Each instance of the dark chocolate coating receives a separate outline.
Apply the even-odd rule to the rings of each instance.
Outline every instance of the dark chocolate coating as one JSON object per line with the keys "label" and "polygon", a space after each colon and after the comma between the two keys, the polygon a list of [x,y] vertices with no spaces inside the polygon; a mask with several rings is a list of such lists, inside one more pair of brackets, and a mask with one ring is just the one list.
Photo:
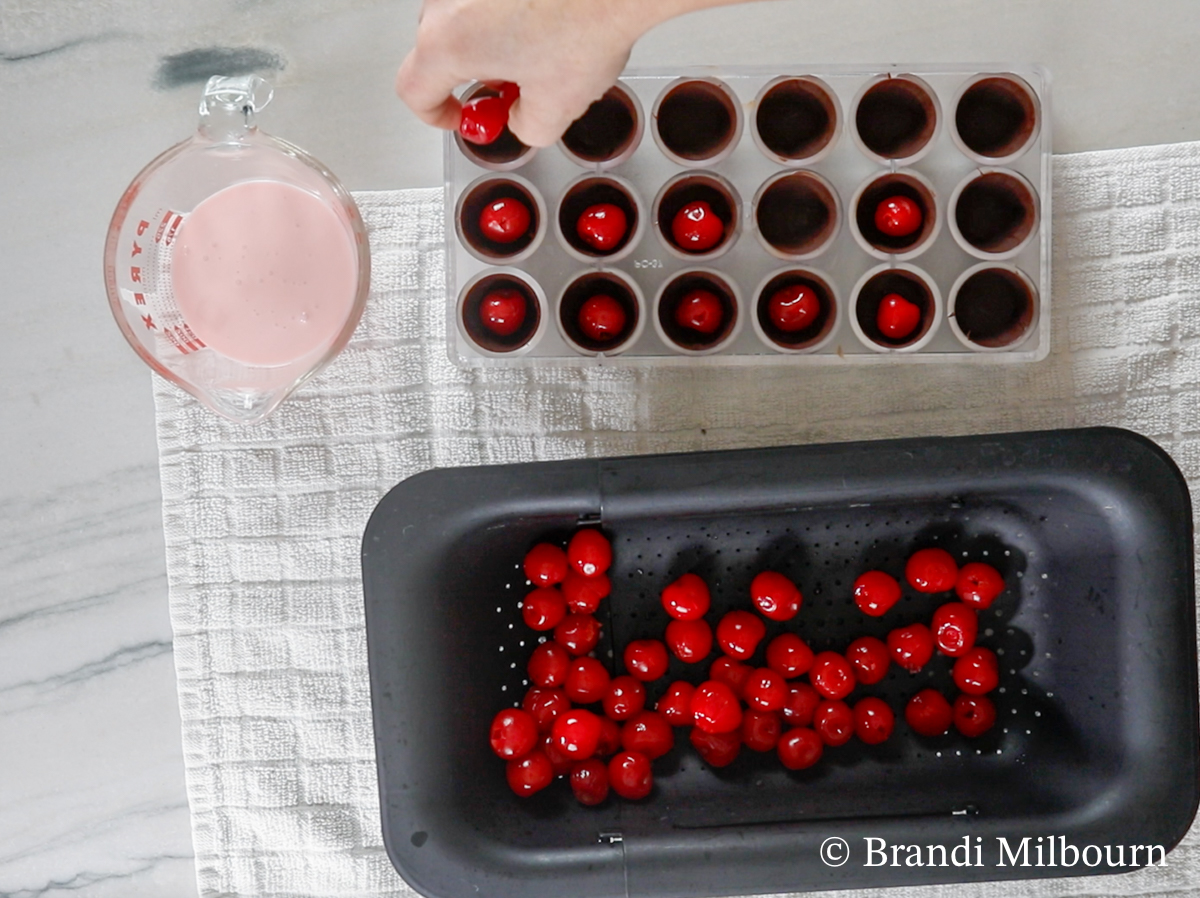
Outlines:
{"label": "dark chocolate coating", "polygon": [[1016,341],[1026,333],[1033,317],[1034,303],[1028,286],[1016,275],[1005,269],[985,269],[974,274],[963,283],[956,296],[954,316],[958,327],[969,340],[983,346],[992,347],[1005,346]]}
{"label": "dark chocolate coating", "polygon": [[[724,282],[706,274],[685,272],[671,281],[663,291],[659,305],[659,320],[664,332],[671,341],[683,348],[693,350],[702,350],[717,344],[726,338],[736,323],[737,305],[732,292]],[[696,289],[706,290],[717,296],[721,303],[723,313],[722,326],[713,334],[703,334],[693,329],[681,326],[675,319],[675,313],[679,304],[686,295]]]}
{"label": "dark chocolate coating", "polygon": [[783,253],[801,254],[813,249],[827,239],[830,231],[836,224],[834,212],[834,199],[820,183],[801,173],[779,179],[762,193],[756,208],[756,219],[759,230],[765,240]]}
{"label": "dark chocolate coating", "polygon": [[[870,279],[859,292],[855,305],[855,314],[863,333],[868,339],[881,345],[897,348],[915,343],[927,333],[931,326],[935,307],[930,290],[917,276],[902,270],[881,272]],[[917,306],[921,313],[921,322],[917,329],[907,337],[900,340],[893,340],[880,331],[877,321],[879,307],[884,297],[893,293],[898,294]]]}
{"label": "dark chocolate coating", "polygon": [[634,137],[636,123],[632,102],[621,88],[613,87],[600,99],[592,103],[588,110],[567,129],[562,138],[566,148],[582,159],[597,163],[609,160],[619,155],[627,148]]}
{"label": "dark chocolate coating", "polygon": [[[602,272],[592,272],[575,279],[564,292],[559,308],[560,322],[564,331],[576,344],[592,351],[612,350],[625,342],[636,328],[640,315],[639,305],[633,293],[622,280]],[[603,294],[610,296],[620,304],[626,316],[626,323],[621,333],[609,340],[597,341],[584,334],[579,324],[579,313],[585,301],[594,296]]]}
{"label": "dark chocolate coating", "polygon": [[682,84],[671,90],[658,107],[656,126],[664,145],[681,158],[698,161],[710,158],[722,151],[732,138],[736,115],[730,99],[721,89],[707,82],[693,81]]}
{"label": "dark chocolate coating", "polygon": [[[530,286],[520,279],[504,274],[486,276],[470,288],[464,300],[461,312],[465,330],[470,338],[482,348],[494,352],[511,352],[524,346],[536,333],[541,317],[541,308],[536,295]],[[526,316],[520,328],[508,336],[497,335],[483,324],[480,314],[480,308],[483,300],[491,291],[510,287],[521,293],[526,302]]]}
{"label": "dark chocolate coating", "polygon": [[778,83],[765,94],[759,104],[756,115],[756,126],[763,144],[778,156],[789,159],[801,159],[813,155],[825,146],[831,138],[834,126],[831,101],[819,95],[820,89],[811,83],[795,79]]}
{"label": "dark chocolate coating", "polygon": [[[819,279],[801,272],[783,272],[770,280],[760,293],[756,306],[756,314],[763,331],[770,340],[784,347],[792,349],[799,348],[815,342],[824,336],[833,323],[834,313],[834,299],[827,285]],[[769,308],[772,297],[780,290],[797,285],[808,287],[815,293],[820,305],[820,311],[814,323],[802,330],[789,332],[779,328],[771,318]]]}

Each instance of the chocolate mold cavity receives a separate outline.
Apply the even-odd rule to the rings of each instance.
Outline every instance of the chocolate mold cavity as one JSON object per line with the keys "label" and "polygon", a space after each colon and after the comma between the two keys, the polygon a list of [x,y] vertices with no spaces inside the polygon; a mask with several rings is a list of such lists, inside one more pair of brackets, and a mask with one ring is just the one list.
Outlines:
{"label": "chocolate mold cavity", "polygon": [[[642,218],[639,203],[630,184],[610,176],[584,176],[568,186],[559,205],[557,216],[558,231],[563,243],[571,253],[582,260],[615,259],[628,254],[636,244],[636,238],[640,235]],[[577,227],[581,215],[590,207],[598,204],[612,204],[621,209],[626,218],[626,232],[621,241],[610,249],[600,250],[580,238]]]}
{"label": "chocolate mold cavity", "polygon": [[[739,328],[739,320],[737,294],[731,282],[718,272],[703,269],[683,272],[669,281],[661,288],[656,304],[655,324],[661,338],[669,345],[686,353],[699,354],[715,352],[733,340]],[[721,304],[722,314],[721,327],[711,334],[704,334],[679,324],[675,314],[683,299],[694,290],[706,290],[715,295]]]}
{"label": "chocolate mold cavity", "polygon": [[885,161],[913,162],[930,147],[938,126],[939,116],[938,105],[932,90],[924,81],[911,75],[884,76],[866,88],[859,98],[855,111],[855,132],[862,145],[868,152]]}
{"label": "chocolate mold cavity", "polygon": [[958,99],[955,110],[955,138],[965,152],[984,163],[1012,160],[1027,150],[1037,135],[1040,125],[1040,107],[1032,88],[1022,79],[1012,74],[978,75],[967,82]]}
{"label": "chocolate mold cavity", "polygon": [[963,274],[955,284],[949,298],[948,316],[952,329],[961,342],[970,348],[982,351],[1006,349],[1021,342],[1028,336],[1037,317],[1038,296],[1036,288],[1027,276],[1014,266],[982,264],[974,267]]}
{"label": "chocolate mold cavity", "polygon": [[618,83],[612,87],[566,130],[561,140],[561,145],[568,158],[586,167],[608,168],[621,163],[636,150],[643,134],[643,119],[640,105],[635,95]]}
{"label": "chocolate mold cavity", "polygon": [[827,247],[836,235],[840,222],[840,209],[836,192],[826,180],[816,173],[804,171],[780,174],[767,181],[760,190],[754,205],[754,218],[758,234],[768,251],[782,258],[809,258]]}
{"label": "chocolate mold cavity", "polygon": [[840,124],[840,116],[837,102],[829,87],[817,79],[809,77],[782,77],[769,82],[760,93],[756,105],[754,136],[761,150],[771,158],[784,164],[813,163],[832,149]]}
{"label": "chocolate mold cavity", "polygon": [[[459,322],[467,338],[485,352],[497,354],[507,354],[523,349],[540,333],[543,314],[543,305],[540,295],[531,282],[514,273],[495,272],[478,278],[468,284],[463,292],[459,310]],[[484,325],[480,313],[481,303],[490,292],[502,289],[512,289],[521,294],[526,304],[526,314],[521,326],[511,334],[503,336],[497,334]]]}
{"label": "chocolate mold cavity", "polygon": [[[687,259],[708,259],[722,254],[733,244],[738,235],[740,218],[740,200],[731,184],[718,174],[680,174],[666,183],[655,200],[654,219],[660,237],[670,252],[679,257]],[[724,225],[724,233],[720,242],[710,249],[700,252],[692,252],[682,247],[675,241],[672,230],[675,217],[688,203],[705,201]]]}
{"label": "chocolate mold cavity", "polygon": [[[616,272],[596,271],[586,273],[573,279],[564,290],[559,304],[558,323],[563,336],[580,351],[589,354],[616,354],[629,347],[641,332],[643,324],[641,295],[634,284]],[[625,315],[625,324],[620,333],[608,340],[596,340],[584,333],[579,322],[580,311],[587,300],[598,295],[609,295],[620,305]]]}
{"label": "chocolate mold cavity", "polygon": [[654,112],[655,137],[665,154],[684,165],[712,164],[727,155],[736,144],[741,128],[741,110],[739,100],[724,83],[712,78],[700,79],[681,79],[666,88],[657,101]]}
{"label": "chocolate mold cavity", "polygon": [[[936,197],[933,185],[923,176],[915,172],[892,172],[873,178],[860,187],[852,200],[854,231],[855,236],[863,247],[877,257],[911,258],[930,246],[940,227]],[[893,197],[904,197],[916,204],[921,214],[921,225],[915,232],[903,236],[890,236],[876,227],[875,216],[880,204]]]}
{"label": "chocolate mold cavity", "polygon": [[[514,169],[526,163],[537,150],[521,142],[509,129],[506,125],[499,137],[490,144],[477,144],[464,140],[458,132],[453,135],[462,153],[481,167],[505,171]],[[469,89],[461,98],[464,103],[474,98],[499,95],[497,90],[485,84],[477,84]]]}
{"label": "chocolate mold cavity", "polygon": [[[761,339],[771,348],[789,352],[813,351],[820,348],[831,338],[837,322],[837,304],[834,292],[827,278],[820,274],[806,269],[786,269],[771,276],[758,290],[754,317],[755,329]],[[820,305],[820,312],[812,324],[800,331],[785,331],[775,323],[770,313],[770,302],[777,292],[794,286],[803,286],[812,290]]]}
{"label": "chocolate mold cavity", "polygon": [[[903,265],[895,267],[881,266],[867,273],[859,283],[852,298],[854,330],[865,345],[877,351],[914,351],[929,342],[936,330],[940,314],[940,297],[932,280],[927,274],[911,266]],[[921,315],[919,325],[913,333],[900,340],[891,339],[880,331],[877,320],[880,305],[885,297],[893,293],[898,294],[918,307]]]}
{"label": "chocolate mold cavity", "polygon": [[951,198],[951,228],[955,238],[966,251],[980,258],[993,258],[1016,255],[1033,236],[1039,223],[1038,199],[1034,188],[1018,173],[1001,170],[985,170],[971,174],[957,186]]}
{"label": "chocolate mold cavity", "polygon": [[[456,222],[459,238],[472,254],[485,261],[515,261],[529,256],[541,241],[544,230],[544,204],[533,185],[515,176],[482,178],[469,188],[460,199]],[[503,199],[517,200],[529,213],[530,223],[526,232],[515,240],[505,243],[490,239],[481,228],[480,217],[484,210],[492,204]]]}

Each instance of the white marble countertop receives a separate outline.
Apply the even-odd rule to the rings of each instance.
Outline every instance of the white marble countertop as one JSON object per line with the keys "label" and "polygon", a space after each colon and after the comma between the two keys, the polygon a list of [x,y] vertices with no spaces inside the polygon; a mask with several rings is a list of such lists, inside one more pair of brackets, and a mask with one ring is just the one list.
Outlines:
{"label": "white marble countertop", "polygon": [[[324,160],[352,189],[425,186],[441,182],[441,137],[418,124],[391,95],[392,72],[413,37],[419,4],[413,0],[217,0],[195,5],[179,0],[0,0],[0,303],[6,324],[0,330],[0,896],[188,896],[196,893],[171,649],[150,374],[127,348],[107,312],[101,277],[101,252],[107,220],[123,188],[145,161],[192,130],[200,88],[213,58],[256,59],[276,87],[276,100],[261,122]],[[1200,71],[1192,4],[1185,0],[1133,4],[1111,0],[994,0],[931,0],[919,6],[878,0],[778,0],[691,16],[657,29],[636,48],[631,65],[1015,61],[1041,62],[1053,72],[1054,149],[1063,152],[1200,139]]]}

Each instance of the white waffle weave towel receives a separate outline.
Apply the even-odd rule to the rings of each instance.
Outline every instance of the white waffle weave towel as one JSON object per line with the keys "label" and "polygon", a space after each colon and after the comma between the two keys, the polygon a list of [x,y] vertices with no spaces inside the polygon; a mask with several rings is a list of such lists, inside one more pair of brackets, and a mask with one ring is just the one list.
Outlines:
{"label": "white waffle weave towel", "polygon": [[[359,539],[373,505],[395,482],[429,467],[574,457],[1096,425],[1123,425],[1153,438],[1173,455],[1194,489],[1200,481],[1200,143],[1061,156],[1054,159],[1053,339],[1051,357],[1039,364],[729,368],[460,370],[449,364],[445,346],[442,191],[435,189],[357,194],[373,247],[373,292],[365,317],[347,350],[261,426],[227,424],[164,381],[155,379],[171,613],[199,886],[203,898],[371,898],[413,894],[393,870],[382,847],[372,742],[359,563]],[[1200,830],[1196,826],[1163,866],[1121,876],[908,889],[904,896],[1195,895],[1200,889]]]}

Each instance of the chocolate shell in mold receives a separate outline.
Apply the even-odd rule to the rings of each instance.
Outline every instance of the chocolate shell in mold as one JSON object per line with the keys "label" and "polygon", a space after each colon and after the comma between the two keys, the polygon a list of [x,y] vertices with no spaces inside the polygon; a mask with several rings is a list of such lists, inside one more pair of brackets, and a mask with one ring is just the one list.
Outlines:
{"label": "chocolate shell in mold", "polygon": [[761,151],[770,159],[784,165],[812,165],[825,157],[836,144],[841,125],[841,112],[836,96],[824,82],[812,76],[781,76],[767,83],[759,93],[755,105],[753,136]]}
{"label": "chocolate shell in mold", "polygon": [[971,173],[956,186],[950,197],[948,215],[950,230],[955,240],[965,251],[979,258],[995,260],[1011,258],[1020,253],[1036,235],[1040,221],[1039,201],[1036,189],[1020,173],[1002,169],[980,169]]}
{"label": "chocolate shell in mold", "polygon": [[957,279],[949,294],[947,316],[951,329],[962,344],[977,352],[998,352],[1014,348],[1028,338],[1037,321],[1039,309],[1038,290],[1027,275],[1015,266],[1004,263],[980,263],[967,270]]}
{"label": "chocolate shell in mold", "polygon": [[[734,187],[722,175],[707,173],[681,173],[664,184],[654,202],[653,215],[656,230],[667,250],[677,257],[689,260],[707,260],[723,255],[736,241],[740,232],[741,212],[741,201]],[[672,233],[675,218],[685,206],[698,201],[706,202],[724,226],[724,234],[720,242],[710,249],[700,252],[692,252],[677,244]]]}
{"label": "chocolate shell in mold", "polygon": [[965,82],[955,98],[952,136],[962,152],[980,164],[989,165],[1007,164],[1022,155],[1036,141],[1041,125],[1041,104],[1035,91],[1025,80],[1011,73],[978,74]]}
{"label": "chocolate shell in mold", "polygon": [[[719,352],[735,340],[741,328],[740,304],[735,282],[723,274],[711,269],[693,269],[679,273],[662,285],[655,300],[653,318],[656,331],[665,344],[679,353],[687,355],[705,355]],[[675,316],[681,302],[695,290],[708,291],[716,296],[721,305],[722,313],[721,326],[711,334],[704,334],[679,324]]]}
{"label": "chocolate shell in mold", "polygon": [[[490,356],[506,356],[528,352],[540,339],[545,330],[545,299],[540,287],[525,274],[514,269],[493,269],[481,273],[467,283],[461,291],[456,311],[457,322],[461,333],[478,351]],[[503,289],[516,290],[526,301],[526,312],[524,320],[518,329],[509,335],[499,335],[484,325],[480,311],[483,301],[491,292]]]}
{"label": "chocolate shell in mold", "polygon": [[[942,300],[934,280],[924,271],[906,262],[895,265],[880,265],[864,274],[853,290],[850,301],[850,321],[855,334],[865,346],[877,352],[913,352],[927,345],[937,332],[942,314]],[[889,338],[880,331],[877,320],[880,305],[885,297],[893,293],[898,294],[919,308],[921,315],[920,322],[913,333],[900,340]]]}
{"label": "chocolate shell in mold", "polygon": [[[837,297],[830,278],[823,273],[808,268],[785,268],[772,273],[759,286],[755,294],[755,309],[752,321],[756,333],[765,345],[776,351],[788,353],[812,353],[827,345],[834,335],[839,318]],[[814,321],[802,330],[785,331],[776,324],[770,314],[771,299],[780,291],[795,286],[807,287],[814,293],[821,308]]]}
{"label": "chocolate shell in mold", "polygon": [[[876,175],[859,186],[851,200],[851,230],[857,242],[869,253],[878,258],[901,260],[911,259],[923,252],[932,244],[942,226],[934,185],[920,172],[905,170]],[[914,202],[921,212],[921,225],[915,232],[903,236],[892,236],[880,231],[875,222],[876,212],[880,204],[894,197],[903,197]]]}
{"label": "chocolate shell in mold", "polygon": [[852,108],[853,133],[856,141],[863,151],[880,163],[908,164],[917,161],[931,149],[940,127],[940,109],[936,94],[926,82],[912,74],[878,76],[861,89]]}
{"label": "chocolate shell in mold", "polygon": [[[464,191],[458,202],[455,217],[456,229],[459,240],[475,257],[492,264],[512,263],[529,257],[541,243],[545,233],[546,211],[544,202],[537,188],[526,179],[513,175],[498,176],[488,175],[477,180]],[[480,218],[486,208],[503,199],[515,200],[524,205],[530,216],[530,223],[526,233],[507,244],[489,238],[482,229]]]}
{"label": "chocolate shell in mold", "polygon": [[560,140],[560,147],[566,156],[576,163],[586,168],[607,169],[623,163],[635,152],[643,136],[644,120],[641,105],[634,93],[619,82],[591,104],[586,112],[569,127]]}
{"label": "chocolate shell in mold", "polygon": [[[580,353],[590,355],[617,355],[637,342],[645,326],[644,300],[638,285],[619,271],[593,270],[577,275],[565,287],[559,300],[557,319],[560,332],[566,341]],[[586,300],[599,295],[606,295],[617,301],[625,315],[625,324],[620,333],[608,340],[597,340],[584,333],[580,325],[580,312]]]}
{"label": "chocolate shell in mold", "polygon": [[668,85],[658,97],[653,110],[653,134],[661,150],[667,157],[681,165],[692,167],[712,165],[728,156],[737,144],[742,128],[741,104],[735,93],[723,82],[715,78],[681,78]]}

